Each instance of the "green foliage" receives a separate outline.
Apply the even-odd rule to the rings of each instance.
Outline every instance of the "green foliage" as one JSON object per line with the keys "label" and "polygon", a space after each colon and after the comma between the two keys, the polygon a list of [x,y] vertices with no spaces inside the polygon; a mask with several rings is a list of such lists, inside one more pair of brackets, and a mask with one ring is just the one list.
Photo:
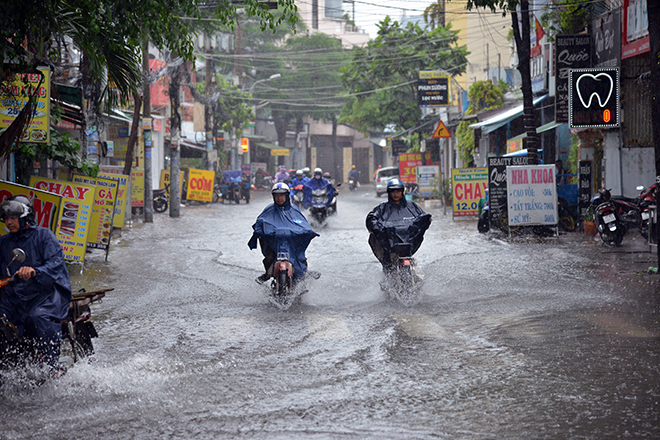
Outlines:
{"label": "green foliage", "polygon": [[[494,85],[491,81],[477,81],[471,85],[468,94],[469,106],[465,113],[467,115],[473,115],[485,110],[498,108],[504,105],[503,95],[508,86],[502,80],[498,85]],[[456,131],[457,143],[457,148],[459,152],[459,156],[464,163],[468,163],[472,162],[475,148],[474,134],[474,130],[467,127],[473,122],[465,121],[461,121]]]}
{"label": "green foliage", "polygon": [[547,34],[550,41],[554,41],[555,35],[568,34],[576,34],[584,31],[588,25],[590,18],[590,13],[591,3],[586,3],[582,0],[560,0],[550,7],[546,6],[546,12],[541,15],[540,22]]}
{"label": "green foliage", "polygon": [[[61,133],[50,126],[50,143],[46,144],[42,143],[19,143],[15,155],[16,166],[18,181],[27,184],[33,168],[33,163],[51,159],[59,161],[60,165],[73,172],[79,174],[95,177],[98,172],[99,167],[84,159],[79,159],[81,147],[77,139],[72,139],[69,132]],[[58,123],[61,119],[61,112],[57,107],[53,106],[51,112],[53,122]]]}
{"label": "green foliage", "polygon": [[354,49],[352,59],[349,65],[342,69],[342,82],[350,94],[346,105],[341,111],[340,122],[348,123],[364,133],[373,130],[383,131],[387,127],[400,131],[414,126],[422,115],[417,102],[417,92],[416,85],[420,71],[431,70],[443,70],[452,75],[458,75],[465,72],[468,51],[465,46],[457,47],[458,31],[452,31],[450,26],[438,26],[432,30],[411,24],[404,27],[387,17],[379,25],[378,36],[365,47]]}

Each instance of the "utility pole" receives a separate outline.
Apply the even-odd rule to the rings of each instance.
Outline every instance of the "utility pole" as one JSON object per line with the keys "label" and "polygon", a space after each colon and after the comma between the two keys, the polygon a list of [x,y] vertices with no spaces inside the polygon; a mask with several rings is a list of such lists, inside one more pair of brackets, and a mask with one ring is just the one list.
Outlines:
{"label": "utility pole", "polygon": [[151,128],[152,124],[150,101],[149,60],[149,41],[146,37],[143,49],[143,66],[144,80],[143,103],[143,136],[145,149],[144,178],[144,222],[149,223],[153,222],[153,205],[152,182],[152,132]]}
{"label": "utility pole", "polygon": [[170,173],[170,217],[177,218],[180,216],[180,195],[179,191],[180,183],[180,154],[179,137],[181,124],[180,103],[180,91],[181,69],[185,69],[185,62],[173,69],[169,88],[169,92],[171,105],[171,150]]}
{"label": "utility pole", "polygon": [[204,41],[205,43],[206,61],[205,72],[206,82],[205,93],[207,102],[205,104],[205,126],[207,155],[207,170],[214,170],[213,163],[211,159],[211,153],[215,150],[214,146],[213,125],[213,103],[211,101],[215,77],[213,74],[211,63],[211,48],[210,39],[206,33]]}

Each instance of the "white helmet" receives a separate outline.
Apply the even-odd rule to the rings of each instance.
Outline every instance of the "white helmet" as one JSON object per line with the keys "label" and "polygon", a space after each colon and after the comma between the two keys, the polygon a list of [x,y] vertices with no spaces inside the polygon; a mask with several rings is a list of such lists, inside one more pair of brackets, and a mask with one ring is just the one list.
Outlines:
{"label": "white helmet", "polygon": [[322,175],[323,173],[321,168],[318,167],[314,169],[314,174],[317,175],[315,174],[320,174]]}
{"label": "white helmet", "polygon": [[290,193],[290,189],[288,185],[286,183],[282,182],[277,182],[272,188],[271,193],[274,194],[283,193],[288,194]]}

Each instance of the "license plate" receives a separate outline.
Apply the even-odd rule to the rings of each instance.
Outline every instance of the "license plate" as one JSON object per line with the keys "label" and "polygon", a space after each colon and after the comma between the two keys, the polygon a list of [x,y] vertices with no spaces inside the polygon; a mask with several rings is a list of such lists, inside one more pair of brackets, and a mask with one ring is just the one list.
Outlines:
{"label": "license plate", "polygon": [[613,214],[609,214],[604,216],[603,215],[603,219],[605,223],[610,223],[615,221],[616,219],[615,215]]}
{"label": "license plate", "polygon": [[647,212],[642,212],[641,217],[642,215],[642,220],[648,220],[650,218],[650,214]]}

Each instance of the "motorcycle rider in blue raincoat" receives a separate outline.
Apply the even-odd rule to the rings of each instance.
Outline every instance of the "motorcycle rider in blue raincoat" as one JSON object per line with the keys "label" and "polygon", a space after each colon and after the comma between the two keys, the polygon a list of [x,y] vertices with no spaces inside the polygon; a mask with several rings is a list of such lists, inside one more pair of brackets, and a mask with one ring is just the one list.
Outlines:
{"label": "motorcycle rider in blue raincoat", "polygon": [[327,187],[328,198],[325,205],[329,205],[333,199],[335,195],[335,188],[328,180],[323,177],[323,173],[321,168],[314,168],[314,175],[303,187],[304,192],[305,196],[305,206],[310,206],[312,202],[312,193],[314,190],[323,189]]}
{"label": "motorcycle rider in blue raincoat", "polygon": [[16,283],[4,286],[0,303],[0,311],[16,328],[19,335],[27,334],[37,339],[37,347],[43,355],[46,363],[57,370],[61,341],[61,323],[67,316],[72,295],[71,285],[62,250],[54,233],[46,228],[37,226],[34,220],[34,212],[31,200],[24,196],[16,196],[0,203],[0,216],[10,233],[0,237],[0,268],[4,271],[12,259],[11,251],[16,248],[22,249],[27,256],[23,263],[14,262],[8,267],[11,274],[16,273],[19,279]]}
{"label": "motorcycle rider in blue raincoat", "polygon": [[294,194],[299,190],[294,189],[300,185],[304,185],[309,179],[305,177],[302,169],[296,171],[296,176],[291,182],[290,188],[291,192],[290,195],[292,199],[293,199]]}
{"label": "motorcycle rider in blue raincoat", "polygon": [[407,201],[404,196],[404,186],[401,180],[393,179],[387,184],[388,201],[380,204],[373,209],[366,217],[366,226],[370,234],[368,242],[374,254],[383,266],[383,270],[386,274],[391,270],[394,263],[392,259],[393,248],[398,244],[408,243],[412,245],[410,257],[416,252],[422,243],[424,234],[431,222],[431,215],[426,213],[413,201]]}
{"label": "motorcycle rider in blue raincoat", "polygon": [[253,227],[254,232],[248,244],[251,249],[255,249],[259,241],[264,258],[263,263],[266,272],[256,279],[257,283],[262,284],[273,276],[273,267],[279,253],[286,253],[294,269],[294,282],[302,280],[307,272],[307,261],[304,253],[312,239],[318,236],[311,228],[307,220],[297,206],[291,204],[289,195],[290,191],[287,183],[275,183],[271,191],[274,202],[266,207],[258,217]]}

